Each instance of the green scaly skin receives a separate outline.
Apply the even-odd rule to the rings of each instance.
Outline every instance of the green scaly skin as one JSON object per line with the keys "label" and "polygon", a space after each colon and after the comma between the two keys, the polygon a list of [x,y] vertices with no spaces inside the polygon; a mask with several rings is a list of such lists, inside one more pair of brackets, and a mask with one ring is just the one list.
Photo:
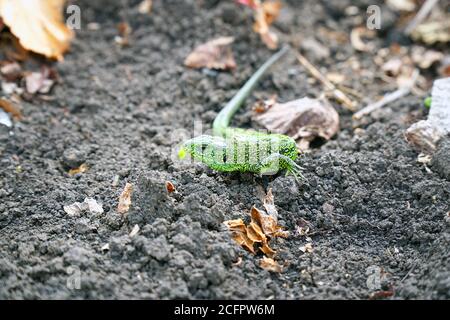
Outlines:
{"label": "green scaly skin", "polygon": [[212,169],[223,172],[250,172],[260,174],[273,174],[284,168],[296,178],[302,177],[300,172],[301,168],[295,163],[298,153],[295,140],[288,136],[280,134],[268,134],[255,131],[228,127],[232,117],[268,70],[289,48],[285,47],[275,54],[256,71],[253,75],[222,110],[217,116],[213,124],[214,135],[201,135],[185,142],[179,152],[179,157],[183,159],[187,152],[196,160],[203,162]]}

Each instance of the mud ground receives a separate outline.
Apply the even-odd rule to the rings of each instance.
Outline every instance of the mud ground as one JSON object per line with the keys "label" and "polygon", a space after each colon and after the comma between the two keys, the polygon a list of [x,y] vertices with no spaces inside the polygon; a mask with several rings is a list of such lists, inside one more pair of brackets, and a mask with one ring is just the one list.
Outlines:
{"label": "mud ground", "polygon": [[[156,299],[163,298],[216,299],[366,299],[380,290],[392,291],[391,299],[449,299],[450,293],[449,142],[443,141],[429,169],[417,162],[417,153],[404,141],[403,132],[410,123],[426,116],[421,103],[425,95],[409,95],[367,117],[358,131],[353,131],[350,113],[334,103],[341,117],[341,130],[334,139],[314,149],[299,160],[309,183],[299,185],[282,174],[262,179],[249,174],[216,173],[199,164],[176,161],[172,156],[177,144],[193,133],[194,120],[202,121],[206,130],[220,109],[259,65],[271,54],[251,30],[252,19],[250,11],[237,9],[232,1],[155,1],[151,16],[142,16],[137,9],[138,1],[129,1],[129,9],[125,10],[121,1],[75,1],[81,6],[83,23],[70,53],[56,67],[63,81],[52,90],[51,101],[38,99],[23,104],[24,120],[16,122],[11,135],[2,131],[0,138],[0,299]],[[372,54],[355,52],[349,42],[341,43],[333,37],[326,38],[319,28],[348,33],[365,15],[365,7],[378,1],[352,1],[359,9],[359,16],[347,16],[344,9],[351,1],[286,1],[286,6],[275,28],[283,41],[295,41],[312,36],[330,50],[330,56],[322,58],[306,50],[305,55],[323,70],[347,74],[346,85],[362,94],[361,106],[395,88],[376,77],[356,75],[342,65],[353,55],[365,69],[377,74]],[[236,245],[222,224],[224,220],[247,217],[252,205],[261,206],[261,198],[271,186],[282,225],[293,233],[291,237],[271,242],[278,252],[277,260],[286,267],[281,274],[269,273],[258,266],[259,259]],[[281,101],[320,95],[322,88],[290,54],[272,70],[234,121],[235,126],[251,127],[251,104],[259,97],[276,93]],[[195,45],[224,34],[236,37],[233,49],[239,67],[234,73],[185,69],[183,60]],[[69,217],[62,207],[90,196],[102,204],[105,212],[100,215],[85,214],[80,217]],[[392,38],[403,40],[394,29],[395,13],[382,5],[384,22],[376,48],[387,46]],[[131,211],[126,219],[117,212],[118,197],[128,181],[134,185]],[[133,29],[129,46],[121,48],[115,44],[116,24],[127,19]],[[295,226],[304,219],[310,224],[313,252],[305,253],[300,249],[308,240],[295,234]],[[85,162],[90,170],[70,177],[67,170]],[[164,181],[172,181],[178,193],[167,195]],[[70,289],[73,276],[80,276],[80,289]],[[99,22],[100,30],[88,30],[88,22]],[[132,238],[129,234],[136,223],[141,231]],[[107,243],[110,250],[101,250]]]}

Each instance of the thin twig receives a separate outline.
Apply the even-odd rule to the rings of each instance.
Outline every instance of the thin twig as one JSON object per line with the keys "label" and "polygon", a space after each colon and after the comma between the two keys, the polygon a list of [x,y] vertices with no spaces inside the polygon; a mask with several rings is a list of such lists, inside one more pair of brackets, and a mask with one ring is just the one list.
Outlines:
{"label": "thin twig", "polygon": [[312,76],[319,80],[325,86],[327,90],[331,91],[333,95],[338,101],[342,103],[345,108],[353,112],[356,110],[355,103],[346,95],[340,90],[330,81],[313,65],[301,54],[297,51],[297,58],[300,63],[310,72]]}
{"label": "thin twig", "polygon": [[365,107],[354,114],[352,118],[355,120],[359,120],[364,116],[376,110],[381,108],[386,105],[410,93],[419,75],[419,70],[415,69],[411,77],[411,79],[408,83],[394,91],[387,94],[380,100]]}
{"label": "thin twig", "polygon": [[426,0],[426,1],[419,10],[416,15],[408,24],[404,31],[405,34],[408,35],[425,19],[433,8],[439,1],[440,0]]}

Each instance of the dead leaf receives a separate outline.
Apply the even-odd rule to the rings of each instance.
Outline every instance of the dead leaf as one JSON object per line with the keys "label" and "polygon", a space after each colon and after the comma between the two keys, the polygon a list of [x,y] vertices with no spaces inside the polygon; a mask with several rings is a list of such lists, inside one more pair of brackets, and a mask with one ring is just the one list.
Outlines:
{"label": "dead leaf", "polygon": [[254,31],[260,34],[261,40],[265,43],[268,48],[273,50],[278,47],[278,37],[269,27],[278,16],[282,6],[281,1],[266,1],[262,3],[259,1],[254,1],[255,6],[254,9],[254,17],[255,21],[253,27]]}
{"label": "dead leaf", "polygon": [[368,299],[371,300],[383,299],[385,298],[392,297],[395,293],[395,291],[392,285],[391,285],[388,290],[383,290],[377,291],[371,294]]}
{"label": "dead leaf", "polygon": [[303,252],[306,253],[311,253],[313,252],[313,248],[311,243],[308,243],[303,246],[302,245],[299,249]]}
{"label": "dead leaf", "polygon": [[255,121],[270,131],[288,135],[304,146],[307,147],[311,141],[318,137],[328,140],[336,134],[339,129],[339,116],[335,109],[326,101],[304,97],[300,99],[281,104],[276,104],[265,113],[254,116]]}
{"label": "dead leaf", "polygon": [[260,249],[267,257],[272,258],[275,256],[276,252],[276,251],[269,247],[267,243],[263,243],[262,247],[260,247]]}
{"label": "dead leaf", "polygon": [[255,222],[261,226],[261,228],[266,235],[271,236],[277,231],[276,229],[277,225],[277,221],[274,217],[265,214],[255,207],[253,206],[251,210],[251,220]]}
{"label": "dead leaf", "polygon": [[425,154],[432,154],[436,149],[438,141],[450,133],[450,108],[448,108],[448,104],[450,91],[450,78],[446,78],[442,79],[434,80],[431,101],[431,105],[427,120],[422,120],[412,125],[406,130],[405,135],[406,140],[417,149]]}
{"label": "dead leaf", "polygon": [[260,267],[268,271],[273,272],[279,273],[282,272],[282,268],[275,260],[271,258],[263,257],[260,261]]}
{"label": "dead leaf", "polygon": [[132,184],[128,183],[127,182],[119,198],[118,211],[118,212],[122,214],[126,214],[129,210],[131,203],[131,196],[133,189],[133,188]]}
{"label": "dead leaf", "polygon": [[153,4],[152,0],[144,0],[139,4],[138,11],[139,13],[144,14],[149,14],[151,13],[152,5]]}
{"label": "dead leaf", "polygon": [[254,248],[254,242],[247,237],[247,235],[241,232],[233,232],[232,235],[233,240],[243,247],[244,248],[254,254],[255,253]]}
{"label": "dead leaf", "polygon": [[74,35],[72,30],[67,27],[63,20],[63,12],[64,0],[0,0],[0,15],[4,23],[9,27],[11,31],[19,40],[21,45],[26,49],[43,55],[49,58],[53,58],[59,60],[63,60],[63,53],[66,52]]}
{"label": "dead leaf", "polygon": [[432,45],[438,43],[446,43],[450,41],[450,20],[448,15],[443,17],[439,20],[434,20],[420,24],[412,31],[411,36],[415,41],[421,41],[428,45]]}
{"label": "dead leaf", "polygon": [[224,224],[228,227],[230,231],[234,231],[246,233],[246,227],[244,221],[241,219],[236,219],[234,220],[230,220],[224,221]]}
{"label": "dead leaf", "polygon": [[126,22],[122,22],[117,25],[117,28],[119,35],[114,38],[116,39],[114,39],[117,44],[123,47],[128,46],[129,44],[129,38],[132,31],[131,26]]}
{"label": "dead leaf", "polygon": [[74,176],[73,175],[86,172],[88,169],[88,168],[87,164],[83,163],[84,164],[81,164],[78,168],[70,169],[68,173],[70,176]]}
{"label": "dead leaf", "polygon": [[234,39],[233,37],[222,37],[209,41],[196,47],[193,52],[188,55],[184,62],[185,66],[192,68],[203,68],[203,67],[211,69],[226,70],[235,69],[236,65],[230,45],[233,43]]}
{"label": "dead leaf", "polygon": [[263,205],[265,209],[267,214],[269,214],[277,223],[278,213],[274,204],[274,199],[272,191],[272,188],[269,188],[267,193],[265,197],[263,199]]}
{"label": "dead leaf", "polygon": [[166,189],[169,194],[175,192],[176,190],[176,189],[172,182],[168,181],[167,180],[165,184],[166,188]]}
{"label": "dead leaf", "polygon": [[250,223],[247,227],[247,234],[248,238],[254,242],[264,242],[264,244],[267,240],[260,226],[254,222],[250,222]]}
{"label": "dead leaf", "polygon": [[95,199],[87,197],[82,203],[76,202],[70,205],[68,205],[63,207],[64,211],[70,216],[78,216],[82,214],[80,213],[87,212],[88,212],[92,214],[100,214],[104,212],[102,205],[98,203]]}
{"label": "dead leaf", "polygon": [[345,80],[345,76],[343,74],[332,72],[330,72],[325,75],[328,80],[335,84],[340,84],[344,82]]}
{"label": "dead leaf", "polygon": [[137,224],[135,224],[132,230],[129,235],[130,239],[131,238],[135,236],[139,233],[140,229],[139,225]]}
{"label": "dead leaf", "polygon": [[389,60],[382,65],[382,69],[385,74],[390,77],[395,77],[399,75],[401,69],[403,64],[402,59],[398,57],[394,57]]}
{"label": "dead leaf", "polygon": [[248,6],[253,9],[256,8],[256,1],[258,0],[237,0],[238,3]]}
{"label": "dead leaf", "polygon": [[33,72],[25,74],[25,83],[26,91],[31,94],[37,94],[35,93],[45,94],[49,93],[55,82],[56,74],[54,70],[48,67],[44,67],[38,72]]}
{"label": "dead leaf", "polygon": [[395,10],[400,11],[412,12],[413,11],[416,9],[416,3],[413,1],[415,0],[387,0],[386,3],[389,7]]}
{"label": "dead leaf", "polygon": [[2,65],[0,69],[0,72],[5,79],[10,82],[12,82],[16,81],[22,77],[22,69],[20,65],[16,62],[9,62],[7,63]]}
{"label": "dead leaf", "polygon": [[8,100],[0,98],[0,108],[4,110],[5,112],[10,113],[13,117],[17,119],[21,119],[22,117],[22,115],[20,109],[14,104]]}
{"label": "dead leaf", "polygon": [[280,226],[277,225],[277,211],[274,205],[274,201],[271,189],[270,188],[262,202],[269,215],[253,206],[251,212],[251,220],[247,227],[242,219],[229,220],[224,222],[224,223],[232,233],[232,238],[240,245],[249,251],[255,254],[255,244],[267,257],[272,257],[275,255],[276,251],[270,248],[268,242],[271,238],[287,236],[287,232],[282,231]]}
{"label": "dead leaf", "polygon": [[423,164],[429,164],[431,162],[432,158],[430,155],[424,154],[423,155],[422,153],[418,155],[417,162]]}
{"label": "dead leaf", "polygon": [[357,51],[367,52],[372,51],[375,47],[373,43],[367,43],[362,40],[363,37],[368,38],[372,38],[374,37],[376,33],[372,30],[368,29],[364,26],[365,27],[361,26],[362,27],[357,27],[353,29],[352,30],[350,36],[351,43],[354,49],[359,50]]}
{"label": "dead leaf", "polygon": [[441,52],[434,50],[426,50],[425,48],[421,47],[413,47],[411,54],[411,57],[413,61],[419,68],[424,69],[428,69],[434,64],[444,59],[444,54]]}
{"label": "dead leaf", "polygon": [[262,113],[266,111],[271,108],[275,103],[276,105],[276,100],[277,96],[276,95],[272,95],[269,99],[265,100],[259,100],[253,105],[252,110],[256,113]]}

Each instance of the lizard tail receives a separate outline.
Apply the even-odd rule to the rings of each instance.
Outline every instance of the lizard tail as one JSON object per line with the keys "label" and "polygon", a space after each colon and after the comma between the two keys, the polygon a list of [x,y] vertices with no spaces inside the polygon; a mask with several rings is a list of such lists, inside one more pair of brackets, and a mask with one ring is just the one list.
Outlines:
{"label": "lizard tail", "polygon": [[223,136],[227,127],[228,127],[232,117],[235,113],[241,106],[245,100],[259,81],[265,74],[272,65],[276,62],[288,51],[289,47],[290,46],[286,45],[280,50],[276,53],[259,68],[245,84],[235,95],[219,113],[216,117],[213,124],[213,129],[214,135]]}

